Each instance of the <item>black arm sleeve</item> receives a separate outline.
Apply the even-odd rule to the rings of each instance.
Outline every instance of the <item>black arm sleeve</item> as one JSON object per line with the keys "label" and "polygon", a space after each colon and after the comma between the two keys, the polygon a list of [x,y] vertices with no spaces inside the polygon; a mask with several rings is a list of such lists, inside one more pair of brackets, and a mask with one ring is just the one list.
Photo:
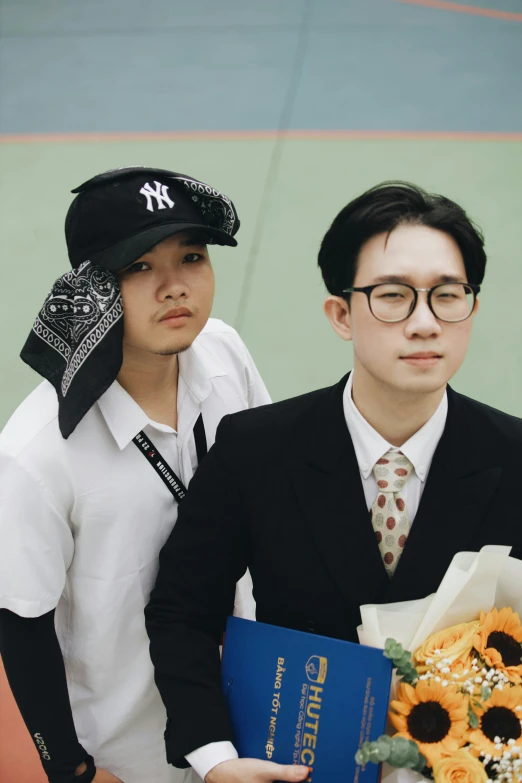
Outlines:
{"label": "black arm sleeve", "polygon": [[45,771],[51,783],[74,783],[85,778],[75,776],[75,769],[85,761],[92,769],[92,759],[79,743],[74,724],[67,687],[64,662],[54,626],[54,610],[36,618],[21,617],[6,609],[0,609],[0,649],[8,681],[25,723],[36,746]]}
{"label": "black arm sleeve", "polygon": [[233,739],[224,699],[221,692],[219,649],[227,617],[233,610],[236,583],[245,573],[248,563],[244,515],[241,511],[233,468],[228,457],[233,449],[226,435],[231,430],[229,417],[225,417],[219,427],[215,446],[208,453],[191,482],[187,497],[180,504],[177,523],[160,554],[159,574],[146,611],[146,622],[156,682],[167,711],[169,720],[165,736],[168,761],[179,768],[188,766],[184,756],[207,743]]}

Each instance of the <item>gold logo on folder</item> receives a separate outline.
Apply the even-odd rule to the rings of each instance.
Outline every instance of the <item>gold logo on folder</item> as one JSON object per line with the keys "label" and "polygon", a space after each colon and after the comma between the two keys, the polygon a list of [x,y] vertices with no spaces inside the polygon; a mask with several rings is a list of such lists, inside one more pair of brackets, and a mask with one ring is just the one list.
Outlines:
{"label": "gold logo on folder", "polygon": [[327,658],[315,655],[310,657],[305,667],[308,680],[312,682],[322,684],[325,682],[327,674]]}

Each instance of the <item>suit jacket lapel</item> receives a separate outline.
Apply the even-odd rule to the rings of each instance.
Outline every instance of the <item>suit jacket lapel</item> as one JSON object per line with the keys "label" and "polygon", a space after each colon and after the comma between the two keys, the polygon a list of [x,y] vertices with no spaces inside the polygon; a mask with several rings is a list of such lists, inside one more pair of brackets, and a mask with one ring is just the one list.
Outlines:
{"label": "suit jacket lapel", "polygon": [[489,503],[500,479],[501,471],[493,453],[489,454],[476,429],[461,396],[448,387],[448,415],[445,429],[434,455],[419,507],[404,550],[395,573],[382,601],[389,602],[418,598],[436,590],[454,554],[468,549],[483,521]]}
{"label": "suit jacket lapel", "polygon": [[420,503],[405,549],[393,578],[389,580],[384,569],[367,510],[359,469],[344,415],[342,399],[348,375],[318,399],[311,414],[300,422],[296,432],[293,454],[289,462],[290,479],[305,521],[306,531],[337,587],[349,604],[386,603],[422,597],[436,590],[454,554],[470,548],[479,531],[501,476],[496,454],[488,452],[463,397],[448,387],[448,416],[445,429],[435,453]]}
{"label": "suit jacket lapel", "polygon": [[367,510],[359,469],[344,415],[342,397],[347,377],[330,389],[319,399],[311,416],[299,424],[293,454],[289,464],[290,478],[307,527],[311,544],[315,546],[336,585],[346,600],[352,605],[379,601],[388,582]]}

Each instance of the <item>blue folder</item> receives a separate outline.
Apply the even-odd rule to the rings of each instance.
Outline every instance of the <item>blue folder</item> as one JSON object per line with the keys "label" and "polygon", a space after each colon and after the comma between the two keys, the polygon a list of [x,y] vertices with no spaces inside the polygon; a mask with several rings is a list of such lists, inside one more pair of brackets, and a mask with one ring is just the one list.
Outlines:
{"label": "blue folder", "polygon": [[222,664],[222,682],[239,756],[271,760],[283,764],[304,764],[312,769],[308,779],[316,783],[377,783],[381,769],[372,763],[362,767],[355,763],[354,754],[364,741],[377,739],[385,730],[392,670],[391,662],[384,657],[381,650],[360,645],[247,620],[231,617],[227,623]]}

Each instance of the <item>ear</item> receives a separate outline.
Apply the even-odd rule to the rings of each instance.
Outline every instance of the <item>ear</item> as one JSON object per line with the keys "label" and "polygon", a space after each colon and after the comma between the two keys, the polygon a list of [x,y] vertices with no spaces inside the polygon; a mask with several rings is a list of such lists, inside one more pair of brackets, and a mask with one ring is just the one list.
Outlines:
{"label": "ear", "polygon": [[328,296],[324,304],[324,311],[334,330],[343,340],[350,341],[352,340],[351,322],[349,305],[344,298],[336,296]]}

